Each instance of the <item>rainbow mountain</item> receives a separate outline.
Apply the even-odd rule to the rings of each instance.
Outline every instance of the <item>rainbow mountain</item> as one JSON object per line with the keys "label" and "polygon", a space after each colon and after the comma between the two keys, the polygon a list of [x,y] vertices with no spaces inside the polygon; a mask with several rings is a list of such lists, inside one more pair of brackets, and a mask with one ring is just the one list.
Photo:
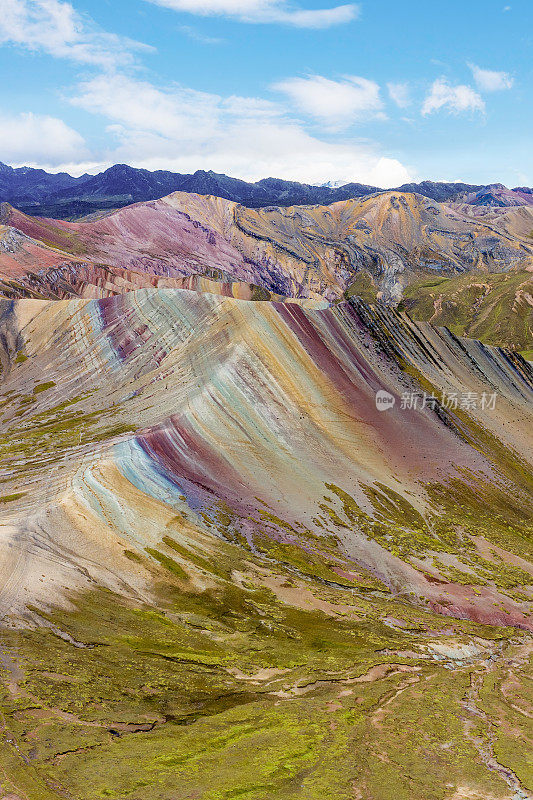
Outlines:
{"label": "rainbow mountain", "polygon": [[[470,212],[413,195],[394,192],[326,207],[248,209],[218,198],[177,194],[77,223],[31,218],[5,205],[2,211],[0,329],[0,481],[0,673],[0,787],[8,800],[112,797],[131,800],[205,799],[528,800],[533,790],[531,763],[533,572],[531,493],[533,367],[516,350],[493,346],[411,317],[404,309],[418,280],[530,274],[533,249],[527,238],[528,208]],[[345,296],[363,273],[381,303]]]}

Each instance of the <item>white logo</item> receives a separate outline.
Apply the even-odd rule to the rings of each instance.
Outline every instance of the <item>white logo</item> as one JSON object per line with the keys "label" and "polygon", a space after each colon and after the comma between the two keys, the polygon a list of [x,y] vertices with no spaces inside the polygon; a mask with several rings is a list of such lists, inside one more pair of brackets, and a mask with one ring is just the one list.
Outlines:
{"label": "white logo", "polygon": [[379,390],[376,394],[375,400],[376,408],[380,411],[385,411],[391,408],[395,405],[396,400],[394,396],[388,392],[384,390]]}

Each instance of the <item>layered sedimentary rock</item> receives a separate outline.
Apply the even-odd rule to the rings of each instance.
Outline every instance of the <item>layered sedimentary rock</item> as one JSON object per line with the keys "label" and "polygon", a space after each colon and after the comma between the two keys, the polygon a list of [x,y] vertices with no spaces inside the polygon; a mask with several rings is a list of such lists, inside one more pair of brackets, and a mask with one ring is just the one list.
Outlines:
{"label": "layered sedimentary rock", "polygon": [[[478,578],[476,536],[492,536],[479,517],[475,536],[469,520],[492,497],[491,523],[500,504],[507,509],[503,535],[515,552],[523,552],[521,523],[530,514],[521,483],[522,460],[530,457],[531,368],[520,358],[383,311],[371,311],[357,300],[317,311],[293,305],[249,302],[173,290],[141,291],[99,301],[4,301],[2,319],[5,495],[25,494],[13,507],[14,536],[18,541],[28,522],[47,539],[44,503],[54,504],[55,526],[66,538],[71,527],[90,540],[98,518],[108,523],[118,546],[143,547],[150,543],[117,519],[111,507],[124,504],[96,486],[94,476],[104,468],[121,476],[119,494],[128,480],[158,502],[184,503],[210,527],[225,508],[232,537],[253,549],[256,535],[306,548],[307,536],[319,550],[322,538],[338,549],[339,569],[369,568],[391,591],[412,594],[437,609],[499,625],[510,621],[529,629],[526,605],[507,595],[490,578],[491,564],[483,561],[481,589],[454,583],[436,553],[448,553],[455,567]],[[129,562],[112,548],[99,559],[99,568],[127,577]],[[24,580],[25,559],[17,582],[44,599],[55,595],[50,584]],[[54,552],[40,552],[38,532],[30,547],[38,560],[53,557],[54,569],[75,566]],[[5,611],[20,610],[28,598],[7,593],[1,601]],[[385,412],[376,407],[376,392],[387,391],[397,403]],[[437,530],[442,503],[447,515],[459,515],[446,532]],[[458,408],[447,408],[447,395],[459,397]],[[67,511],[73,503],[79,512],[74,524]],[[15,576],[15,564],[4,558],[5,569]],[[435,398],[418,409],[425,395]]]}
{"label": "layered sedimentary rock", "polygon": [[38,272],[30,272],[21,279],[9,277],[0,278],[0,296],[7,298],[18,299],[24,298],[41,299],[45,298],[64,299],[74,296],[85,298],[106,298],[144,287],[182,289],[211,293],[248,300],[284,300],[288,302],[304,303],[313,306],[328,305],[327,301],[315,300],[299,300],[292,298],[285,298],[256,285],[244,282],[223,280],[223,276],[218,270],[206,275],[192,274],[186,277],[168,277],[126,269],[101,265],[78,264],[74,262]]}
{"label": "layered sedimentary rock", "polygon": [[98,299],[0,300],[0,356],[3,370],[0,404],[0,643],[1,713],[0,784],[6,797],[34,800],[110,797],[132,800],[184,800],[191,797],[302,800],[403,797],[412,800],[507,800],[530,797],[528,719],[532,701],[528,681],[533,605],[533,554],[531,550],[531,367],[519,356],[354,300],[323,308],[277,302],[254,302],[181,289],[151,288]]}
{"label": "layered sedimentary rock", "polygon": [[[135,274],[127,286],[155,286],[154,276],[181,280],[197,274],[226,283],[249,283],[278,296],[338,300],[363,269],[373,276],[383,302],[398,302],[406,285],[427,272],[451,274],[467,271],[506,271],[512,269],[530,269],[533,264],[533,247],[530,240],[531,208],[487,210],[480,206],[445,206],[418,195],[388,192],[322,206],[252,209],[218,198],[177,192],[161,200],[137,204],[91,221],[74,223],[30,217],[3,204],[0,250],[0,276],[4,295],[15,296],[27,291],[43,297],[62,297],[69,293],[95,297],[124,291],[129,282],[122,279],[122,271]],[[82,293],[76,280],[70,279],[73,272],[85,274]],[[109,270],[105,290],[100,291],[102,269]]]}
{"label": "layered sedimentary rock", "polygon": [[[533,272],[512,269],[506,272],[470,272],[450,277],[438,275],[416,279],[405,288],[400,307],[408,312],[416,320],[428,321],[437,326],[445,326],[458,336],[466,335],[492,345],[504,346],[522,353],[525,358],[531,360],[533,353],[532,347],[533,325]],[[377,281],[366,271],[361,271],[346,293],[347,297],[358,296],[370,303],[376,303],[379,292]]]}

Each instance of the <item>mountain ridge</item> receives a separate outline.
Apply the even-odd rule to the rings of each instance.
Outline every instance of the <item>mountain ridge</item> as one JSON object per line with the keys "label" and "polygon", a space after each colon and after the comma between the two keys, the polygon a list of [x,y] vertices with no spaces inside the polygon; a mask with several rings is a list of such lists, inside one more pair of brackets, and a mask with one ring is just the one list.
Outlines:
{"label": "mountain ridge", "polygon": [[[244,798],[268,800],[492,800],[529,797],[529,773],[533,607],[533,523],[531,493],[533,367],[518,353],[459,336],[462,309],[478,311],[474,333],[487,334],[485,311],[496,317],[492,332],[509,336],[506,313],[516,300],[523,331],[533,295],[525,283],[533,264],[533,208],[439,203],[417,194],[392,191],[322,206],[249,208],[226,199],[181,192],[75,222],[34,217],[0,203],[0,615],[0,765],[3,800]],[[346,283],[366,273],[384,295],[407,284],[404,304],[420,299],[432,322],[417,322],[403,310],[346,296]]]}
{"label": "mountain ridge", "polygon": [[406,286],[416,280],[442,275],[533,270],[533,243],[529,234],[533,226],[533,207],[499,209],[436,202],[417,194],[390,191],[322,206],[269,206],[257,210],[217,196],[175,192],[162,199],[138,203],[82,221],[55,220],[25,214],[6,203],[0,205],[0,277],[4,281],[1,291],[10,296],[24,296],[27,290],[50,298],[67,295],[98,296],[123,293],[130,286],[178,285],[195,275],[229,284],[252,284],[275,296],[336,302],[361,274],[371,274],[384,304],[397,304]]}
{"label": "mountain ridge", "polygon": [[[178,289],[145,288],[102,299],[0,300],[2,507],[0,554],[2,784],[11,800],[244,798],[251,800],[392,800],[506,800],[530,795],[507,792],[502,773],[514,788],[528,785],[533,560],[530,479],[533,371],[516,353],[484,346],[386,308],[371,308],[355,298],[317,311],[292,304],[247,301]],[[475,743],[483,736],[497,754],[489,761]],[[381,397],[394,402],[386,410],[377,404]]]}
{"label": "mountain ridge", "polygon": [[[75,178],[67,173],[49,173],[44,170],[27,167],[14,168],[0,162],[0,201],[8,202],[33,215],[66,218],[80,217],[96,211],[122,207],[132,203],[158,199],[175,191],[218,196],[255,209],[272,205],[288,206],[297,205],[324,205],[390,190],[355,182],[338,185],[314,185],[270,177],[250,182],[212,171],[200,170],[185,174],[162,170],[151,171],[132,167],[126,164],[116,164],[95,175],[85,174]],[[501,184],[476,185],[459,182],[438,182],[425,180],[418,183],[408,183],[391,190],[416,193],[438,202],[452,202],[461,201],[476,205],[512,206],[533,204],[533,190],[527,187],[508,189]]]}

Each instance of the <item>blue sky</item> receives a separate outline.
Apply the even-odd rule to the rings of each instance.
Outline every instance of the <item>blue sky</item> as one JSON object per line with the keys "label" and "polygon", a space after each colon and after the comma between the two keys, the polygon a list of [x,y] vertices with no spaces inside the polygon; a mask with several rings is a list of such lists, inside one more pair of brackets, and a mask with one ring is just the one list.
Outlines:
{"label": "blue sky", "polygon": [[512,186],[533,184],[533,151],[530,133],[533,121],[533,0],[365,0],[354,4],[322,0],[31,0],[3,0],[0,21],[0,161],[74,172],[95,172],[119,161],[146,168],[192,172],[201,167],[252,180],[270,175],[313,183],[357,181],[387,187],[412,179],[461,180],[475,183],[502,182]]}

